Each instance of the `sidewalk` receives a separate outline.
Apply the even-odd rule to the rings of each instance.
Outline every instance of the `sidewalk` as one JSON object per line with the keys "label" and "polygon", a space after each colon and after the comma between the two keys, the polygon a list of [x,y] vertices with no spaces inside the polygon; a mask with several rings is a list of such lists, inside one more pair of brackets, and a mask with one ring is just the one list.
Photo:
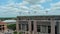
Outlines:
{"label": "sidewalk", "polygon": [[0,34],[5,34],[1,32],[0,32]]}
{"label": "sidewalk", "polygon": [[13,34],[13,31],[12,30],[8,30],[10,31],[0,32],[0,34]]}

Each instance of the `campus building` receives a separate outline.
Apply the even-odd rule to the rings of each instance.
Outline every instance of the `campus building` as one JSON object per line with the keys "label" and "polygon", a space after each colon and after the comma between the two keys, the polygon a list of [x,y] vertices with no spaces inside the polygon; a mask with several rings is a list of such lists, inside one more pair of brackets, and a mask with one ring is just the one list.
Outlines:
{"label": "campus building", "polygon": [[3,32],[7,30],[7,27],[5,22],[0,21],[0,32]]}
{"label": "campus building", "polygon": [[17,16],[16,28],[17,32],[22,32],[22,34],[60,34],[60,15],[53,15],[55,14],[50,15],[46,14],[48,15],[45,14],[43,15],[44,14],[40,15],[33,14],[35,15],[23,15]]}

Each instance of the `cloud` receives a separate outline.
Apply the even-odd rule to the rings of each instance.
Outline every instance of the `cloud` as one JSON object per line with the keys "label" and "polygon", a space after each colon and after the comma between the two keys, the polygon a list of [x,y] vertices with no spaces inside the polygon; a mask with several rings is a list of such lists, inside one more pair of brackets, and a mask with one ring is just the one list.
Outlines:
{"label": "cloud", "polygon": [[[20,15],[22,14],[25,15],[25,14],[28,15],[30,13],[30,14],[33,14],[36,13],[36,14],[43,14],[46,13],[46,11],[55,11],[55,10],[60,10],[60,2],[55,3],[51,4],[51,8],[46,8],[44,9],[44,7],[41,4],[38,3],[44,3],[44,2],[49,2],[53,0],[24,0],[24,1],[22,1],[21,3],[15,3],[15,2],[13,2],[12,0],[9,1],[8,3],[5,5],[4,6],[0,6],[0,11],[3,11],[1,13],[4,16],[4,14],[8,16],[9,15],[11,14],[11,15],[18,15],[19,13]],[[3,14],[3,13],[5,13]],[[30,4],[31,4],[31,5]],[[37,12],[38,11],[38,12]]]}
{"label": "cloud", "polygon": [[26,2],[18,3],[17,4],[13,2],[9,1],[9,2],[11,2],[6,5],[0,6],[0,12],[2,13],[0,13],[3,17],[3,15],[7,16],[11,14],[14,15],[18,15],[19,12],[25,12],[29,10],[27,6],[25,6],[26,4]]}
{"label": "cloud", "polygon": [[49,11],[49,12],[53,11],[51,12],[56,11],[60,11],[60,0],[59,2],[53,3],[50,4],[51,7],[49,8],[45,8],[44,11]]}
{"label": "cloud", "polygon": [[[34,5],[29,5],[29,3],[30,2],[24,1],[20,3],[16,3],[11,0],[10,0],[8,4],[3,6],[0,6],[0,11],[2,11],[2,15],[6,15],[8,16],[8,13],[10,16],[10,14],[14,15],[23,14],[27,14],[32,13],[30,14],[37,12],[38,11],[39,12],[43,10],[44,8],[44,7],[38,4]],[[26,6],[28,5],[31,7]],[[3,13],[4,13],[5,14],[3,14]]]}
{"label": "cloud", "polygon": [[47,10],[48,11],[48,15],[60,15],[60,2],[55,3],[49,4],[52,6],[49,8],[45,8],[44,10],[45,14]]}
{"label": "cloud", "polygon": [[32,5],[30,6],[30,10],[35,11],[40,11],[44,9],[44,7],[38,4],[36,5]]}
{"label": "cloud", "polygon": [[25,6],[30,4],[26,1],[21,1],[23,2],[18,4],[21,6]]}
{"label": "cloud", "polygon": [[51,0],[23,0],[26,1],[30,4],[37,4],[47,2],[53,1]]}
{"label": "cloud", "polygon": [[51,10],[54,11],[59,10],[60,12],[60,2],[55,3],[51,4]]}

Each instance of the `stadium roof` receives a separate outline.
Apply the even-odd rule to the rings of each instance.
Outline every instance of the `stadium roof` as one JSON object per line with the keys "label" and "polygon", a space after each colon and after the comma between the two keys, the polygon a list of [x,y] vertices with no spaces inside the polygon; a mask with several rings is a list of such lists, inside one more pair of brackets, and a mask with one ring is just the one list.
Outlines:
{"label": "stadium roof", "polygon": [[17,15],[20,16],[54,16],[52,15],[56,16],[60,16],[60,10],[58,11],[40,11],[28,12],[21,12]]}

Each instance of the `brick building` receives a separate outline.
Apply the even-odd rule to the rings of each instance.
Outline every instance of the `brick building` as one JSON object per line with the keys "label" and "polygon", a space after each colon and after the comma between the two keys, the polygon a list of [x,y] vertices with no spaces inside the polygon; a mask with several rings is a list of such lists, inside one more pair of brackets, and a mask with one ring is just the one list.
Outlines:
{"label": "brick building", "polygon": [[5,22],[0,21],[0,31],[3,32],[8,29],[7,28],[7,27]]}

